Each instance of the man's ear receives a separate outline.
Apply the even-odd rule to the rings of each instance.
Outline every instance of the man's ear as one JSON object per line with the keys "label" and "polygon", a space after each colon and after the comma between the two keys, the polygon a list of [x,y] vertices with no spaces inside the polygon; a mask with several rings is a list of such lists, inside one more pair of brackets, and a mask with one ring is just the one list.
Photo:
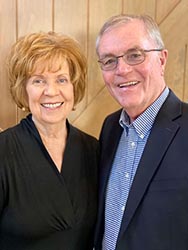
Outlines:
{"label": "man's ear", "polygon": [[162,70],[161,75],[165,76],[164,75],[164,73],[167,60],[168,56],[168,51],[169,50],[165,49],[161,51],[160,56],[161,70]]}

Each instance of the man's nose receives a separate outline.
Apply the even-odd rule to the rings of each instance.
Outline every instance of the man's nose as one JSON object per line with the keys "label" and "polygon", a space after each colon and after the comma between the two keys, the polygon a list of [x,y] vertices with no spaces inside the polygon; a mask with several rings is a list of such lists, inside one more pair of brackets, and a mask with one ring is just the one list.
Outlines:
{"label": "man's nose", "polygon": [[124,74],[129,72],[132,71],[132,66],[126,63],[124,59],[122,58],[124,57],[120,57],[119,59],[118,57],[118,61],[116,69],[116,74]]}

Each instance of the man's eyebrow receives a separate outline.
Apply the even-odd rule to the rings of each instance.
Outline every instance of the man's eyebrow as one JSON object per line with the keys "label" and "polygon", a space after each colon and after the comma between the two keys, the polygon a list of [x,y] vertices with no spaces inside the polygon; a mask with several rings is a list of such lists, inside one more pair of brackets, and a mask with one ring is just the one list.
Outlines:
{"label": "man's eyebrow", "polygon": [[[116,55],[112,53],[104,53],[106,54],[102,54],[102,56],[98,59],[100,60],[110,57],[116,57],[120,55]],[[127,51],[136,50],[134,49],[138,50],[141,50],[141,47],[136,45],[136,46],[130,48],[123,52],[122,54],[129,52]]]}
{"label": "man's eyebrow", "polygon": [[116,57],[116,55],[112,53],[105,53],[107,54],[103,54],[99,59],[104,59],[110,57]]}

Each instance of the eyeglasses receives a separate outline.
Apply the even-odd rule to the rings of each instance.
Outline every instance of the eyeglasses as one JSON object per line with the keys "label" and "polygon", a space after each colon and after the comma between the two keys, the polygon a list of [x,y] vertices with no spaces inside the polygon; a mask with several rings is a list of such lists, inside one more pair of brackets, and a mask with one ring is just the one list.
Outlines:
{"label": "eyeglasses", "polygon": [[129,49],[127,52],[122,55],[118,56],[109,56],[98,60],[99,63],[102,70],[106,71],[115,70],[118,64],[118,60],[119,58],[123,58],[124,62],[128,64],[129,65],[136,65],[140,64],[144,61],[146,57],[146,53],[148,52],[157,51],[161,51],[164,49],[152,49],[148,50],[138,49]]}

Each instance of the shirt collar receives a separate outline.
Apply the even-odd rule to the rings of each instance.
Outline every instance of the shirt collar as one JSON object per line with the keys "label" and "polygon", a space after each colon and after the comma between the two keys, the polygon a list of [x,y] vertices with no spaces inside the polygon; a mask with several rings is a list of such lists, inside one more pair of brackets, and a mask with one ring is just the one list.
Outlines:
{"label": "shirt collar", "polygon": [[155,102],[146,109],[141,115],[136,118],[132,124],[130,124],[130,120],[128,114],[124,111],[126,110],[122,110],[119,121],[119,123],[125,130],[129,129],[129,127],[133,126],[135,129],[139,137],[140,137],[143,139],[144,137],[151,128],[158,113],[162,105],[166,99],[169,93],[169,89],[170,88],[166,87],[159,97],[155,100]]}

